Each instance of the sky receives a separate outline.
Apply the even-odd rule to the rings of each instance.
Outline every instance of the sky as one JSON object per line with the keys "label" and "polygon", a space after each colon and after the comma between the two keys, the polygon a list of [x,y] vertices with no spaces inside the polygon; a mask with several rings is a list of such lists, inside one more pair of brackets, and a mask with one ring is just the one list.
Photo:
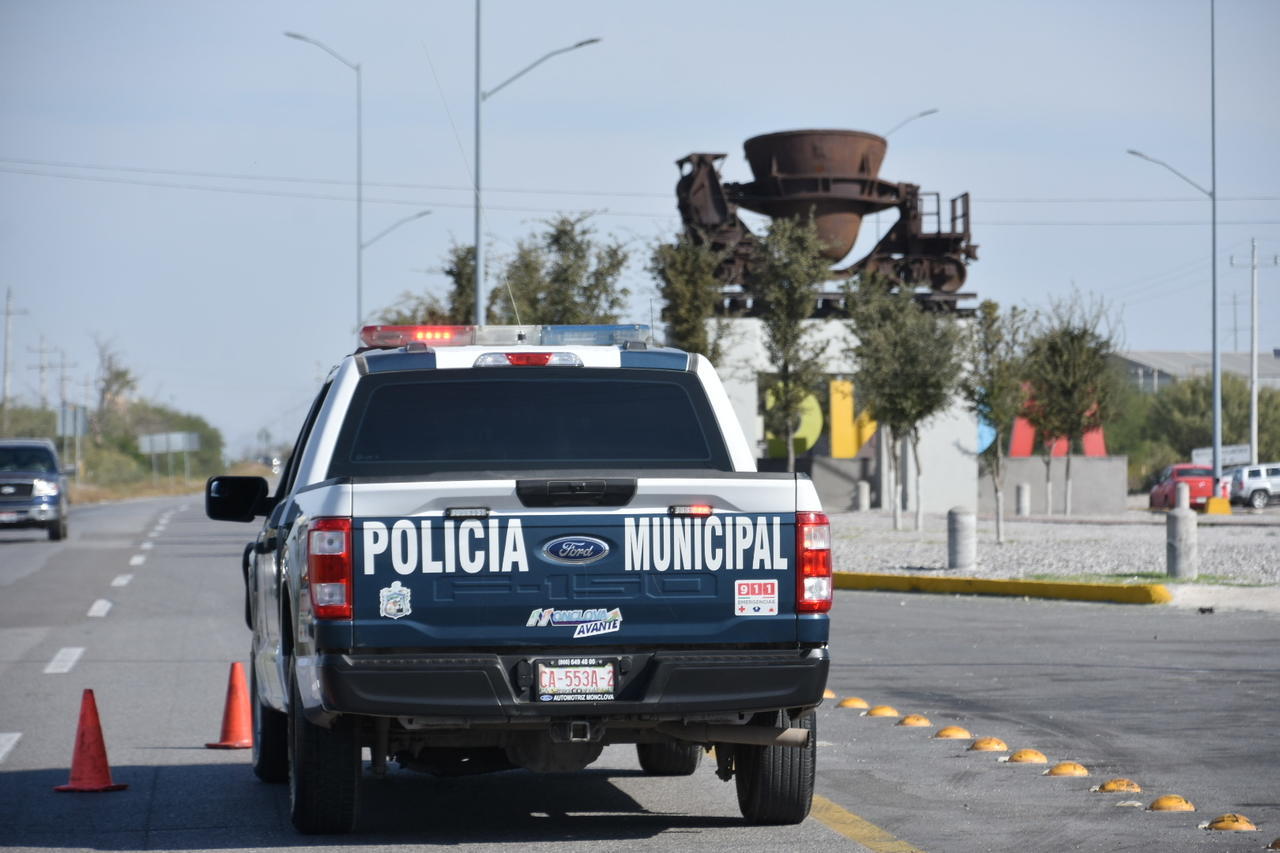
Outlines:
{"label": "sky", "polygon": [[[484,102],[482,121],[485,247],[491,267],[552,215],[590,211],[598,236],[625,241],[633,256],[623,281],[633,292],[628,322],[646,322],[661,309],[645,263],[654,243],[678,234],[675,161],[691,152],[724,152],[723,180],[750,181],[741,143],[762,133],[807,127],[885,132],[910,115],[937,110],[894,131],[880,176],[951,196],[969,191],[978,256],[964,289],[1004,304],[1040,308],[1075,291],[1106,304],[1125,350],[1209,350],[1212,331],[1210,190],[1216,182],[1219,333],[1222,350],[1248,349],[1250,239],[1268,264],[1280,251],[1280,1],[1216,0],[1214,63],[1210,62],[1210,0],[804,2],[602,2],[486,0],[481,7],[482,85],[487,91],[550,51],[593,37],[601,42],[553,57]],[[28,403],[57,395],[62,372],[73,400],[97,373],[99,342],[116,351],[148,399],[200,415],[223,431],[231,457],[254,451],[260,431],[290,442],[323,375],[353,347],[356,315],[356,74],[320,48],[282,35],[301,32],[363,68],[364,240],[422,210],[432,211],[377,238],[363,252],[363,307],[370,319],[406,291],[447,293],[442,261],[451,243],[471,244],[476,18],[474,0],[202,2],[191,0],[3,0],[0,4],[0,290],[13,293],[9,358],[11,395]],[[1260,269],[1260,349],[1280,348],[1280,268]],[[1129,148],[1166,162],[1204,189],[1196,189],[1165,168],[1125,154]],[[851,259],[866,253],[877,238],[875,222],[864,227]],[[1216,79],[1216,152],[1211,152],[1211,70]]]}

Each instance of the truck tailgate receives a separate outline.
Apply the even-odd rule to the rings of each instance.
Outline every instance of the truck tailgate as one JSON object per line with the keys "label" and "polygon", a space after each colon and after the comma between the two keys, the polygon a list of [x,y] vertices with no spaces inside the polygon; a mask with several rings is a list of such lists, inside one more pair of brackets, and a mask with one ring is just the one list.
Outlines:
{"label": "truck tailgate", "polygon": [[[795,480],[789,476],[743,474],[710,478],[637,479],[635,496],[623,507],[530,508],[520,503],[513,480],[359,485],[353,488],[354,644],[357,648],[534,647],[550,648],[793,643],[798,639],[795,605]],[[710,515],[686,514],[703,512],[675,507],[714,507]]]}

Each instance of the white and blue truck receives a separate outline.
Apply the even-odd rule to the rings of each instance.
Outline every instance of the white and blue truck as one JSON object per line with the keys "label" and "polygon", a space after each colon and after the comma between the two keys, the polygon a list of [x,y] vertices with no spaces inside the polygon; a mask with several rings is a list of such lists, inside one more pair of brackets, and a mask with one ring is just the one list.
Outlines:
{"label": "white and blue truck", "polygon": [[356,828],[362,776],[385,773],[388,762],[442,776],[524,768],[536,772],[576,771],[591,764],[608,744],[634,744],[641,769],[653,775],[689,775],[713,746],[718,777],[735,781],[741,813],[752,824],[795,824],[807,816],[813,794],[816,744],[814,709],[822,700],[828,672],[828,613],[832,600],[830,531],[813,486],[804,475],[760,473],[712,365],[700,355],[653,345],[646,326],[375,326],[322,384],[274,490],[260,477],[216,476],[206,486],[206,513],[214,519],[262,524],[243,554],[254,723],[253,771],[265,782],[289,782],[292,823],[303,833],[343,833]]}

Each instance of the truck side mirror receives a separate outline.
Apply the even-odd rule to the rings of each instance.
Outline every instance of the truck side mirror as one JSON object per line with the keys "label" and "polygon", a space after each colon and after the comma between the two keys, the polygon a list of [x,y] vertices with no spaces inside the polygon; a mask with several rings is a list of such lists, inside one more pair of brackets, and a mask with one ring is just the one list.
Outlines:
{"label": "truck side mirror", "polygon": [[251,522],[257,517],[268,515],[275,503],[268,495],[268,483],[264,478],[253,476],[214,476],[207,481],[205,493],[205,509],[207,517],[216,520]]}

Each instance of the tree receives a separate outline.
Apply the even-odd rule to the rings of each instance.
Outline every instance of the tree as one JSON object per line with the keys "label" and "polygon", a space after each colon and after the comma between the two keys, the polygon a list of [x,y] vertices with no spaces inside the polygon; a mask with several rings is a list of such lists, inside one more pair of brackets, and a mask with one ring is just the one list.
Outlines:
{"label": "tree", "polygon": [[1024,310],[1013,308],[1003,315],[996,301],[986,300],[979,305],[977,314],[964,337],[963,350],[967,368],[960,381],[959,389],[970,410],[995,431],[994,441],[980,454],[980,461],[991,477],[995,493],[996,513],[996,540],[999,545],[1004,543],[1004,498],[1003,489],[1005,445],[1015,419],[1022,413],[1026,399],[1023,377],[1027,320]]}
{"label": "tree", "polygon": [[769,391],[773,405],[765,407],[765,425],[770,432],[784,437],[787,454],[787,471],[795,471],[795,432],[799,424],[802,403],[817,385],[823,374],[825,345],[806,341],[805,325],[816,307],[819,284],[829,276],[829,261],[822,256],[824,248],[812,220],[804,222],[788,219],[775,219],[759,243],[759,261],[752,269],[750,288],[767,306],[761,317],[764,328],[766,352],[776,372]]}
{"label": "tree", "polygon": [[97,408],[91,420],[91,427],[95,440],[100,442],[106,429],[106,421],[114,414],[119,414],[126,405],[126,394],[137,389],[137,380],[130,369],[124,366],[122,359],[109,342],[102,339],[95,339],[99,362],[97,382],[98,400]]}
{"label": "tree", "polygon": [[[1143,436],[1149,439],[1159,437],[1176,453],[1176,459],[1189,459],[1192,449],[1212,445],[1212,386],[1210,377],[1204,376],[1182,380],[1161,390],[1152,398],[1145,422]],[[1224,444],[1246,444],[1249,439],[1249,394],[1247,381],[1235,374],[1224,372],[1222,376],[1222,431]],[[1280,389],[1259,388],[1259,460],[1264,461],[1280,458]]]}
{"label": "tree", "polygon": [[1067,439],[1065,514],[1071,515],[1071,455],[1086,433],[1102,425],[1112,416],[1116,394],[1116,376],[1109,362],[1116,349],[1115,339],[1105,326],[1106,314],[1103,304],[1085,304],[1075,297],[1067,301],[1054,303],[1028,344],[1026,376],[1030,401],[1024,414],[1043,441],[1046,470],[1046,490],[1047,508],[1050,491],[1050,450],[1056,439]]}
{"label": "tree", "polygon": [[724,255],[683,235],[671,243],[659,243],[652,251],[648,270],[659,281],[659,292],[664,301],[661,316],[668,325],[668,343],[684,350],[703,354],[716,364],[721,360],[721,334],[708,336],[707,320],[713,316],[715,304],[720,299],[721,283],[714,274]]}
{"label": "tree", "polygon": [[[915,470],[915,526],[918,531],[923,525],[919,439],[921,426],[951,403],[960,374],[960,332],[951,316],[923,309],[908,289],[893,291],[885,279],[868,275],[845,287],[849,329],[857,341],[851,352],[854,362],[854,382],[871,415],[894,443],[905,440],[910,442]],[[894,529],[901,529],[901,499],[893,499]],[[900,484],[897,452],[889,453],[894,482]]]}
{"label": "tree", "polygon": [[491,292],[488,308],[489,321],[499,323],[555,324],[617,323],[630,291],[617,283],[630,255],[620,241],[599,242],[594,236],[594,230],[586,226],[588,215],[573,217],[562,215],[546,222],[547,230],[540,235],[519,242],[515,253],[499,275],[500,285]]}

